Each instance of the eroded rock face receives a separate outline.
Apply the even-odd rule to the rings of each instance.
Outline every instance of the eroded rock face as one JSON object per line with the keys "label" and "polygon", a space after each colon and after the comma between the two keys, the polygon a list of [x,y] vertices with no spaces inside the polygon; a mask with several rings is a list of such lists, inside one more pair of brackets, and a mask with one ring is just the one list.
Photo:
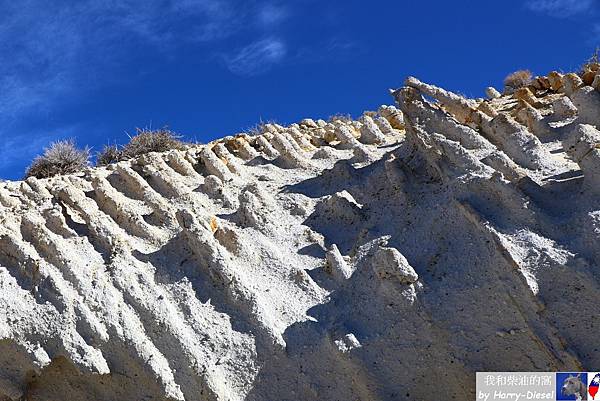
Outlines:
{"label": "eroded rock face", "polygon": [[304,120],[287,128],[271,123],[257,136],[242,134],[181,151],[153,154],[75,175],[19,182],[0,182],[0,400],[60,400],[365,400],[431,399],[430,382],[444,389],[444,399],[474,399],[474,371],[592,369],[600,365],[594,318],[600,301],[598,270],[600,254],[600,132],[597,76],[552,73],[509,95],[488,88],[488,100],[468,99],[411,77],[394,94],[397,106],[383,106],[355,121]]}

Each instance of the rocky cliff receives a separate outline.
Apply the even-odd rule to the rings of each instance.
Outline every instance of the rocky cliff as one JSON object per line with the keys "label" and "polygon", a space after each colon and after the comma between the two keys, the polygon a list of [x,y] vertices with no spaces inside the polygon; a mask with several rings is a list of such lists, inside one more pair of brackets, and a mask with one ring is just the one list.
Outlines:
{"label": "rocky cliff", "polygon": [[580,74],[549,73],[526,86],[502,95],[490,88],[488,99],[469,99],[412,78],[392,94],[397,104],[364,114],[359,120],[304,121],[287,127],[267,123],[260,134],[229,137],[182,151],[145,155],[137,159],[49,179],[0,183],[0,400],[325,400],[474,399],[474,371],[517,370],[533,371],[591,369],[600,366],[596,313],[600,304],[600,130],[600,75],[592,69]]}

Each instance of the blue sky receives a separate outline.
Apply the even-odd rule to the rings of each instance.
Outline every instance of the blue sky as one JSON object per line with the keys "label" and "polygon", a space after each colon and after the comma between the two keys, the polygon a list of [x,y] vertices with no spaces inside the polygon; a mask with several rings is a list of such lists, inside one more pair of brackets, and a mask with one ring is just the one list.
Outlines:
{"label": "blue sky", "polygon": [[30,160],[52,141],[71,138],[98,151],[105,143],[125,143],[136,127],[167,125],[187,138],[204,142],[246,129],[262,119],[290,123],[305,117],[324,118],[339,112],[354,115],[392,101],[386,89],[400,86],[407,74],[471,96],[481,96],[486,85],[500,87],[504,76],[517,69],[527,68],[540,75],[554,69],[573,70],[583,63],[600,43],[600,0],[404,1],[332,1],[148,0],[0,1],[0,178],[19,179]]}

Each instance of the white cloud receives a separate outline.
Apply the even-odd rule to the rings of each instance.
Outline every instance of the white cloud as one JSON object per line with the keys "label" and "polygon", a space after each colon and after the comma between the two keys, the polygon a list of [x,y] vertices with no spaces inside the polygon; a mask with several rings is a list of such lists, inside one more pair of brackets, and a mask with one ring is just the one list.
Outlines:
{"label": "white cloud", "polygon": [[235,74],[245,76],[252,76],[264,73],[271,69],[274,65],[282,61],[287,52],[287,48],[284,42],[277,38],[268,38],[256,41],[242,48],[231,54],[224,56],[224,60],[229,70]]}
{"label": "white cloud", "polygon": [[289,15],[289,10],[282,6],[271,4],[267,4],[259,8],[258,13],[258,23],[265,27],[270,27],[278,24],[284,21]]}
{"label": "white cloud", "polygon": [[562,17],[564,18],[585,12],[591,9],[595,2],[595,0],[527,0],[526,5],[530,10],[542,13],[545,13],[555,17]]}
{"label": "white cloud", "polygon": [[[0,170],[25,163],[56,137],[39,132],[18,134],[27,126],[28,117],[50,114],[69,101],[80,98],[94,89],[130,77],[121,70],[138,57],[170,57],[179,46],[200,45],[209,53],[218,54],[222,40],[241,33],[258,36],[269,35],[271,28],[288,16],[287,8],[274,6],[272,2],[247,2],[243,0],[63,0],[50,1],[35,0],[22,0],[13,2],[0,2],[0,108]],[[250,75],[263,71],[284,57],[286,48],[280,40],[259,40],[230,57],[227,66],[234,73]],[[15,147],[23,150],[14,153]],[[262,29],[253,33],[258,26]]]}
{"label": "white cloud", "polygon": [[52,134],[28,128],[32,116],[39,121],[39,116],[49,115],[63,106],[67,100],[79,99],[92,89],[111,83],[123,76],[121,68],[132,61],[132,55],[165,57],[180,45],[215,43],[219,40],[238,33],[249,19],[256,20],[256,5],[246,6],[239,0],[59,0],[47,2],[38,0],[21,0],[12,2],[0,2],[0,52],[2,59],[0,66],[0,171],[19,170],[52,141],[63,138],[69,127],[59,130],[62,134]]}
{"label": "white cloud", "polygon": [[76,2],[61,0],[46,2],[39,0],[22,0],[17,2],[3,2],[0,6],[0,53],[3,57],[0,66],[0,119],[13,118],[23,118],[22,113],[28,110],[48,107],[60,97],[75,93],[84,93],[88,89],[104,84],[119,77],[118,68],[124,65],[136,51],[149,55],[155,52],[157,57],[165,57],[172,50],[185,44],[215,42],[235,34],[260,18],[273,20],[278,18],[274,9],[261,17],[257,15],[258,5],[247,6],[240,0],[82,0]]}

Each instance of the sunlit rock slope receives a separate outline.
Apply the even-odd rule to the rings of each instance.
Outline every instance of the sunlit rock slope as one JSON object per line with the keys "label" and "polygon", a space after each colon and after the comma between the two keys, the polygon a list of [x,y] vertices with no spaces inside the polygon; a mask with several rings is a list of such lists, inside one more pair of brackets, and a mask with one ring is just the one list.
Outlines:
{"label": "sunlit rock slope", "polygon": [[49,179],[0,183],[0,400],[56,400],[469,400],[474,398],[474,371],[593,369],[600,366],[597,313],[600,303],[600,92],[600,76],[593,67],[584,73],[538,77],[529,86],[501,95],[489,89],[490,99],[468,99],[412,78],[392,93],[396,105],[365,113],[359,120],[304,121],[287,127],[267,123],[258,134],[229,137],[182,151],[145,155],[134,160]]}

